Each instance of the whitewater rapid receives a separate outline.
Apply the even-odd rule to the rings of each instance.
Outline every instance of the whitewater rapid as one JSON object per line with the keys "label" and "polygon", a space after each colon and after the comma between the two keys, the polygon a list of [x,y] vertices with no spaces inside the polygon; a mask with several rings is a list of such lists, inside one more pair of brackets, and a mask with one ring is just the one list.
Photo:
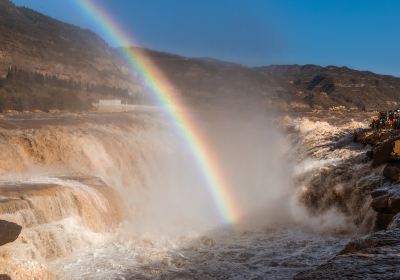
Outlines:
{"label": "whitewater rapid", "polygon": [[[42,125],[34,129],[0,130],[0,186],[39,186],[47,191],[25,195],[24,201],[31,201],[28,212],[35,222],[31,224],[24,224],[26,214],[20,211],[2,216],[26,226],[22,234],[30,245],[28,250],[19,240],[17,253],[11,243],[1,249],[12,258],[16,266],[28,262],[26,270],[38,271],[39,279],[167,279],[289,279],[298,272],[317,265],[335,255],[350,238],[371,228],[373,217],[366,200],[357,200],[357,193],[342,192],[362,180],[367,170],[360,158],[365,152],[364,148],[352,143],[351,131],[366,125],[364,121],[352,120],[340,124],[303,117],[287,117],[282,119],[277,130],[276,119],[269,117],[211,118],[202,124],[214,146],[244,213],[239,228],[226,228],[222,226],[215,204],[204,186],[205,182],[188,149],[175,132],[171,123],[151,114],[102,116],[102,121],[74,122],[67,125]],[[353,168],[363,171],[360,176],[349,177]],[[342,196],[347,205],[338,205],[334,198]],[[34,253],[44,251],[40,246],[49,247],[50,255]],[[31,236],[38,236],[39,229],[41,242],[32,242]],[[322,174],[331,181],[321,183]],[[314,200],[318,196],[323,203]]]}
{"label": "whitewater rapid", "polygon": [[349,237],[328,234],[322,235],[299,228],[268,229],[238,233],[227,231],[222,231],[203,236],[189,235],[178,238],[169,238],[133,237],[129,240],[110,242],[92,251],[82,252],[71,259],[54,264],[69,279],[232,279],[289,279],[297,272],[320,264],[336,254],[346,242]]}

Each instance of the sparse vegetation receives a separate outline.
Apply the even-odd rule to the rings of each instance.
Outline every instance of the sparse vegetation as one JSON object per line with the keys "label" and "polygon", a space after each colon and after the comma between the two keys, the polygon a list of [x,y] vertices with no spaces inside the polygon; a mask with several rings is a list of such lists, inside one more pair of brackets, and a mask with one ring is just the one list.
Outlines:
{"label": "sparse vegetation", "polygon": [[11,110],[23,111],[28,110],[37,110],[48,111],[52,109],[67,110],[84,110],[89,109],[96,100],[103,98],[116,98],[128,101],[130,103],[139,102],[137,95],[130,96],[128,90],[104,85],[99,85],[84,83],[78,81],[61,79],[56,76],[27,71],[19,68],[16,66],[9,67],[5,78],[0,80],[0,111]]}

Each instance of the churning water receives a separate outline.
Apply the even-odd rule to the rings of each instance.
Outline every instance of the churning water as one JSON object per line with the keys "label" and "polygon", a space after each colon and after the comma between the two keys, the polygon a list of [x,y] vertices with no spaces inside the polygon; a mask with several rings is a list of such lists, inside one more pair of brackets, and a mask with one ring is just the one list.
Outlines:
{"label": "churning water", "polygon": [[214,234],[199,236],[187,236],[179,238],[163,238],[161,234],[158,238],[134,237],[130,240],[110,242],[96,249],[78,254],[74,258],[57,264],[57,267],[72,279],[290,279],[295,273],[319,264],[331,257],[340,250],[347,239],[342,236],[312,233],[300,228],[292,228],[290,229],[271,229],[238,233],[222,231]]}
{"label": "churning water", "polygon": [[[208,135],[240,208],[242,217],[237,228],[224,228],[213,198],[204,186],[205,182],[188,149],[174,132],[172,124],[151,115],[139,116],[129,114],[115,121],[91,122],[58,127],[53,125],[13,132],[3,132],[2,150],[5,158],[13,158],[13,162],[0,161],[3,180],[19,185],[24,183],[23,174],[29,178],[31,184],[58,185],[55,194],[46,201],[42,193],[28,204],[30,216],[41,215],[22,232],[23,236],[40,236],[41,240],[56,235],[60,237],[51,241],[52,257],[35,257],[33,245],[46,246],[46,242],[31,242],[30,254],[20,253],[20,259],[30,255],[33,260],[64,279],[290,279],[295,273],[319,264],[339,251],[350,236],[342,234],[354,224],[347,218],[353,213],[344,213],[334,207],[316,208],[310,212],[300,198],[315,192],[310,182],[325,168],[337,165],[360,154],[362,149],[351,144],[346,132],[363,124],[354,122],[340,126],[299,118],[290,120],[283,130],[277,129],[271,118],[248,116],[210,117],[209,121],[203,119],[201,126]],[[69,235],[72,231],[83,240],[75,243],[68,237],[61,237],[62,233]],[[124,221],[115,231],[110,220],[122,217]],[[106,188],[112,188],[122,199],[110,199]],[[120,207],[123,214],[104,215],[102,211],[113,211]],[[58,215],[57,206],[71,209]],[[46,211],[38,211],[51,201],[52,207]],[[88,181],[84,176],[94,176],[99,182]],[[17,174],[8,174],[7,170],[20,170]],[[19,255],[11,254],[18,262]],[[17,245],[24,251],[24,243]],[[20,215],[16,222],[25,220]],[[342,141],[340,147],[332,144]],[[7,216],[12,221],[12,213]],[[82,194],[86,199],[79,199]]]}

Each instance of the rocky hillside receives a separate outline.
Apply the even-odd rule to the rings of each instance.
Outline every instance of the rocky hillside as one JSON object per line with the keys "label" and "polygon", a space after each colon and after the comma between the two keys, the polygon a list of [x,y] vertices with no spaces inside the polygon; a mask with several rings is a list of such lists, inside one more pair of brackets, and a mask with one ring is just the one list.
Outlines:
{"label": "rocky hillside", "polygon": [[64,23],[26,8],[16,6],[8,0],[0,0],[0,68],[4,77],[9,65],[15,65],[30,71],[50,74],[65,79],[71,79],[93,83],[103,83],[114,86],[126,86],[127,80],[123,67],[116,64],[113,50],[101,38],[91,31],[79,28],[79,27]]}
{"label": "rocky hillside", "polygon": [[[87,109],[94,100],[102,98],[113,98],[126,99],[131,103],[144,101],[148,93],[137,78],[130,76],[119,55],[119,51],[112,48],[94,32],[72,25],[64,23],[26,8],[16,6],[8,0],[0,0],[0,110],[69,109]],[[269,66],[256,68],[204,58],[189,58],[171,54],[141,49],[156,63],[190,103],[199,104],[222,104],[227,107],[232,104],[253,101],[264,106],[281,110],[309,111],[315,109],[328,109],[349,108],[365,110],[372,110],[396,107],[399,102],[400,78],[353,70],[345,67],[322,67],[314,65],[305,65]],[[9,81],[10,66],[23,71],[24,75],[13,75],[13,79]],[[37,74],[44,76],[38,83]],[[48,85],[48,75],[52,83]],[[72,84],[79,86],[71,88]],[[54,80],[61,81],[54,84]]]}
{"label": "rocky hillside", "polygon": [[246,67],[241,65],[209,59],[199,59],[189,58],[152,51],[147,52],[172,81],[185,94],[203,101],[210,101],[220,98],[225,102],[232,98],[261,100],[267,105],[276,108],[300,111],[316,109],[337,109],[342,107],[366,110],[371,110],[396,107],[400,102],[400,78],[375,74],[371,72],[354,70],[345,67],[306,65],[302,66],[296,65],[277,65],[255,68]]}
{"label": "rocky hillside", "polygon": [[344,106],[348,108],[356,108],[364,110],[379,110],[383,108],[392,108],[398,106],[400,99],[400,78],[386,75],[380,75],[366,71],[359,71],[343,67],[339,67],[333,66],[323,67],[315,65],[306,65],[302,66],[296,65],[271,66],[259,68],[267,78],[274,80],[277,84],[283,87],[283,92],[289,92],[293,100],[314,108],[331,108],[335,106]]}

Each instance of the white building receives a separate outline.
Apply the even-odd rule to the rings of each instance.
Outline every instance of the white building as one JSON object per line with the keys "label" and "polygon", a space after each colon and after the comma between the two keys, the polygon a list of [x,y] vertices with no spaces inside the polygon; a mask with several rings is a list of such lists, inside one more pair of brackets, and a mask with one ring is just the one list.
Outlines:
{"label": "white building", "polygon": [[126,111],[127,109],[127,104],[123,104],[121,100],[119,99],[102,99],[104,100],[99,100],[98,103],[92,104],[98,109],[96,110],[103,111],[115,112]]}
{"label": "white building", "polygon": [[121,100],[117,99],[109,99],[107,100],[99,100],[98,105],[100,107],[118,107],[122,106],[122,104]]}

